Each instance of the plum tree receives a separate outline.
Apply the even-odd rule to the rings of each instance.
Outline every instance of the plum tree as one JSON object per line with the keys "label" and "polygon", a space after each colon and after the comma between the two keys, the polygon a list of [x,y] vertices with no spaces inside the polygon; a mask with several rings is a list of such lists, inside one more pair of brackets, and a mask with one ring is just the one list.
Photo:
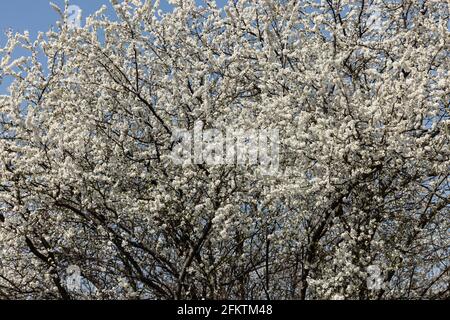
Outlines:
{"label": "plum tree", "polygon": [[[450,297],[449,132],[449,1],[391,1],[305,0],[261,1],[253,0],[231,1],[222,9],[211,0],[201,7],[192,0],[172,1],[172,12],[160,12],[158,1],[126,0],[112,2],[116,16],[107,15],[105,7],[86,19],[85,25],[75,28],[68,21],[67,3],[57,28],[40,34],[35,42],[26,34],[9,33],[7,45],[0,50],[0,79],[13,79],[7,94],[0,97],[0,298],[29,299],[357,299],[442,299]],[[173,139],[175,129],[192,130],[199,121],[207,129],[279,130],[279,171],[265,176],[254,163],[175,163],[171,156],[179,141]],[[66,280],[72,276],[68,270],[79,270],[80,289]],[[15,48],[30,52],[13,60]]]}

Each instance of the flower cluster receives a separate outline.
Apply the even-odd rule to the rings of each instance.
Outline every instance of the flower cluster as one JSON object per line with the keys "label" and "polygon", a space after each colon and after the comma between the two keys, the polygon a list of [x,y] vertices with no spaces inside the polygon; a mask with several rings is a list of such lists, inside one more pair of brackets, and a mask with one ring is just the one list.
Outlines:
{"label": "flower cluster", "polygon": [[[193,0],[171,1],[175,9],[164,14],[156,0],[113,0],[114,19],[104,6],[77,28],[71,26],[66,9],[55,8],[62,16],[57,28],[41,34],[34,41],[29,34],[9,34],[6,46],[0,49],[0,79],[13,79],[6,95],[0,96],[0,298],[92,299],[136,298],[165,299],[321,299],[448,298],[450,278],[449,145],[450,58],[448,29],[449,3],[445,1],[293,1],[232,0],[223,8],[208,0],[202,8]],[[254,164],[234,162],[216,167],[194,162],[179,166],[170,159],[177,142],[172,139],[175,128],[191,131],[198,121],[206,128],[279,131],[279,173],[264,177]],[[66,279],[71,265],[80,269],[80,290],[72,290]],[[377,266],[382,286],[375,290],[367,282],[369,266]],[[374,5],[380,10],[378,28],[373,28]],[[29,52],[14,60],[17,48]]]}

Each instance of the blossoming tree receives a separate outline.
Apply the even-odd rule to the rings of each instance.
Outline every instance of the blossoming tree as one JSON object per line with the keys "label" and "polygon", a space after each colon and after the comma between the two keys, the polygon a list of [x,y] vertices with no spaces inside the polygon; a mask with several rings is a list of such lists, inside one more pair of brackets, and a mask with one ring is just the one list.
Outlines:
{"label": "blossoming tree", "polygon": [[[6,46],[0,50],[0,79],[13,79],[7,95],[0,96],[0,298],[95,299],[135,298],[164,299],[331,299],[450,298],[449,125],[449,1],[386,0],[264,1],[253,0],[231,1],[221,9],[212,0],[199,7],[193,0],[171,1],[175,9],[168,13],[159,11],[158,1],[142,0],[112,1],[115,17],[108,15],[104,6],[77,29],[68,20],[68,11],[54,6],[61,16],[58,26],[32,40],[28,34],[9,34]],[[172,139],[176,128],[192,130],[199,120],[205,128],[279,130],[279,169],[274,175],[263,175],[255,164],[175,163],[171,156],[179,141]],[[72,288],[66,280],[75,265],[79,273],[79,288]],[[28,52],[18,59],[12,58],[17,47]]]}

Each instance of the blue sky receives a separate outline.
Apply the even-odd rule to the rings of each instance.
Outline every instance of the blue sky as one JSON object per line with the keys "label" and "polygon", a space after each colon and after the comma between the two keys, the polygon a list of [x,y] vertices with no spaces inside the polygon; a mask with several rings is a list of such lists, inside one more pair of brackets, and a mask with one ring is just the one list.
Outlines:
{"label": "blue sky", "polygon": [[[5,39],[4,32],[10,28],[16,31],[22,32],[27,29],[34,37],[38,31],[47,31],[56,21],[59,18],[49,4],[50,0],[0,0],[0,45],[5,44]],[[110,6],[109,0],[71,0],[70,4],[78,5],[83,11],[83,16],[86,16],[94,12],[104,4]],[[161,5],[163,10],[170,10],[167,0],[161,0]],[[57,4],[62,8],[64,4],[64,0],[52,0],[53,3]],[[227,0],[219,0],[217,4],[223,5]]]}
{"label": "blue sky", "polygon": [[[4,46],[6,42],[5,32],[10,29],[16,32],[20,32],[29,31],[32,38],[36,38],[38,31],[46,31],[56,24],[59,17],[49,4],[50,0],[5,0],[0,0],[0,47]],[[82,16],[85,17],[93,13],[104,4],[111,8],[109,0],[70,0],[68,3],[79,6],[82,10]],[[4,79],[5,81],[0,84],[0,94],[5,93],[9,82]],[[160,0],[161,6],[163,10],[171,10],[167,0]],[[64,8],[64,0],[51,0],[54,3]],[[223,5],[227,0],[219,0],[217,4]]]}
{"label": "blue sky", "polygon": [[[58,19],[58,17],[54,10],[49,5],[50,0],[2,0],[0,3],[0,44],[4,45],[5,41],[4,32],[10,28],[15,31],[22,32],[25,30],[29,31],[31,35],[35,36],[38,31],[47,31]],[[109,0],[75,0],[70,2],[73,4],[77,4],[83,11],[83,15],[89,14],[97,10],[102,4],[109,4]],[[52,0],[62,8],[64,4],[64,0]]]}

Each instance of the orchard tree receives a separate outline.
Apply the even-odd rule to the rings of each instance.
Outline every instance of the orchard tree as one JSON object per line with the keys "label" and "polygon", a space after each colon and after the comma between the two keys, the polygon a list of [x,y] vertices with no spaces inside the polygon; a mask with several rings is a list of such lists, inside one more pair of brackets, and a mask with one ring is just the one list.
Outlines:
{"label": "orchard tree", "polygon": [[[8,42],[0,52],[0,79],[11,81],[7,95],[0,96],[0,299],[445,299],[450,297],[449,112],[450,91],[449,2],[444,0],[331,0],[233,0],[221,9],[212,0],[199,7],[194,0],[171,1],[174,10],[162,13],[156,0],[112,0],[114,15],[103,7],[77,28],[67,8],[54,7],[61,17],[57,27],[32,39],[28,33],[8,33]],[[199,161],[174,162],[174,152],[184,141],[175,137],[178,130],[192,132],[199,123],[202,129],[272,131],[279,132],[279,164],[275,173],[265,175],[257,164],[230,161],[213,165]]]}

